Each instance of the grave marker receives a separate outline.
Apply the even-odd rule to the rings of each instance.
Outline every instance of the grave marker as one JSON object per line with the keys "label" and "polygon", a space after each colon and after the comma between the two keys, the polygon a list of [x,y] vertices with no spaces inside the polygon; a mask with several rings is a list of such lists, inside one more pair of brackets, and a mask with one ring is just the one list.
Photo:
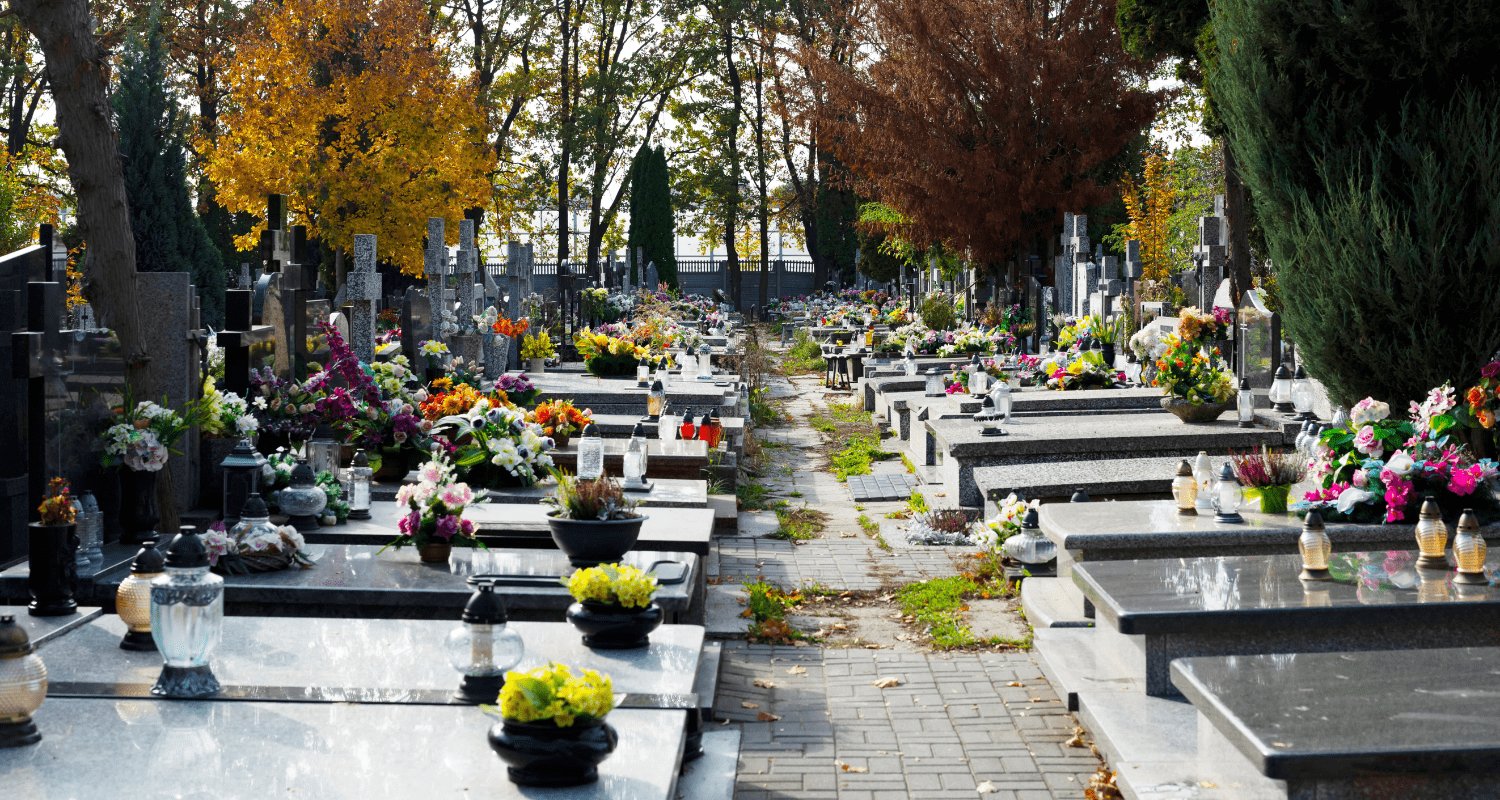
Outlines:
{"label": "grave marker", "polygon": [[[427,280],[427,294],[433,315],[449,307],[444,304],[444,292],[448,262],[447,248],[445,242],[445,224],[443,218],[428,218],[427,247],[425,251],[424,269]],[[441,316],[432,316],[433,330],[428,338],[445,341],[441,326]]]}
{"label": "grave marker", "polygon": [[472,323],[471,317],[478,313],[475,304],[474,277],[478,269],[478,251],[475,245],[475,222],[471,219],[462,219],[460,223],[459,243],[455,268],[458,277],[457,292],[457,316],[461,325],[468,325]]}
{"label": "grave marker", "polygon": [[[374,362],[377,329],[378,303],[382,295],[382,276],[376,271],[377,249],[376,236],[368,234],[356,234],[354,238],[354,270],[348,274],[346,286],[351,312],[349,319],[350,346],[358,359],[367,363]],[[405,322],[403,322],[403,338],[405,334]]]}
{"label": "grave marker", "polygon": [[433,316],[430,299],[413,286],[407,289],[400,313],[401,341],[402,350],[411,363],[414,370],[426,370],[427,360],[419,351],[420,343],[432,339]]}
{"label": "grave marker", "polygon": [[226,294],[226,330],[219,333],[218,340],[225,353],[225,389],[247,398],[249,391],[249,370],[257,365],[252,361],[252,349],[258,346],[264,348],[266,344],[274,342],[274,330],[269,326],[252,324],[251,316],[253,293],[249,290],[228,290]]}

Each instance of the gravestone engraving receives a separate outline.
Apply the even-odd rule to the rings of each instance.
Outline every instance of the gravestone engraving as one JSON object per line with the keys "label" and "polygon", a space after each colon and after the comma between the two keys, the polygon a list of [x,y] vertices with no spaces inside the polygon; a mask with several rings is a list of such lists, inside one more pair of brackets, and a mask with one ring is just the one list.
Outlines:
{"label": "gravestone engraving", "polygon": [[[352,350],[361,361],[369,363],[374,361],[378,311],[377,304],[382,294],[382,277],[376,270],[376,236],[368,234],[356,234],[354,238],[354,269],[347,277],[346,287],[351,308],[349,323]],[[406,324],[403,320],[403,337]]]}

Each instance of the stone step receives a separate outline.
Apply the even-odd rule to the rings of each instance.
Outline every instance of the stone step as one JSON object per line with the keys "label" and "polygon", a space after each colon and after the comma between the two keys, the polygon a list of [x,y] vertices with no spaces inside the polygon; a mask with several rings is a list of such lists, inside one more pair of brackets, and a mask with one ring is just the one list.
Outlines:
{"label": "stone step", "polygon": [[704,732],[701,740],[702,754],[699,758],[683,765],[682,774],[678,780],[676,792],[669,797],[685,800],[735,800],[736,772],[742,732],[736,729],[721,729]]}
{"label": "stone step", "polygon": [[751,623],[749,618],[742,616],[743,611],[748,607],[740,601],[748,598],[748,593],[740,584],[721,584],[707,586],[705,629],[705,636],[711,639],[745,639]]}
{"label": "stone step", "polygon": [[698,671],[695,676],[693,691],[698,696],[699,718],[705,724],[712,721],[712,712],[719,679],[719,673],[722,660],[722,643],[717,641],[705,641],[700,655]]}
{"label": "stone step", "polygon": [[1071,578],[1043,577],[1030,577],[1021,582],[1020,600],[1028,622],[1035,628],[1088,628],[1094,626],[1094,621],[1084,617],[1081,594],[1072,588]]}

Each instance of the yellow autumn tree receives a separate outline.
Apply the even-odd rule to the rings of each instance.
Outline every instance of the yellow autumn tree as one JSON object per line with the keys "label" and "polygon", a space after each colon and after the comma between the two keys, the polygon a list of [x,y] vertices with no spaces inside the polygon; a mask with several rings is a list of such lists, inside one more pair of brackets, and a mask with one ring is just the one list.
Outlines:
{"label": "yellow autumn tree", "polygon": [[[475,98],[474,77],[461,78],[454,61],[457,44],[435,25],[421,0],[288,0],[268,7],[262,29],[243,42],[226,68],[227,109],[216,141],[199,140],[207,177],[219,188],[218,201],[231,211],[264,215],[267,194],[286,194],[292,217],[314,230],[326,245],[351,250],[354,234],[375,233],[381,257],[399,265],[405,274],[423,275],[422,245],[428,217],[445,217],[448,243],[455,244],[464,209],[487,207],[492,193],[488,178],[495,161]],[[234,242],[240,249],[254,249],[266,222],[261,218],[254,230]]]}
{"label": "yellow autumn tree", "polygon": [[1167,159],[1159,150],[1151,150],[1146,156],[1142,178],[1139,186],[1127,174],[1123,179],[1122,197],[1130,220],[1124,227],[1125,238],[1138,240],[1140,255],[1143,265],[1143,280],[1163,282],[1170,276],[1170,222],[1177,193],[1167,169]]}

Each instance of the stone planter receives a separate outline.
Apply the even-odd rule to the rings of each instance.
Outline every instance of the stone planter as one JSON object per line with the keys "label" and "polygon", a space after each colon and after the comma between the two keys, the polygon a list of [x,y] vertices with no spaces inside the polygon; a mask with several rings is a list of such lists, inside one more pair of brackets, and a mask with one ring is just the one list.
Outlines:
{"label": "stone planter", "polygon": [[615,730],[603,720],[579,722],[567,727],[558,727],[553,721],[523,722],[505,720],[492,727],[488,734],[489,745],[507,765],[508,778],[519,786],[564,787],[594,783],[598,778],[597,768],[616,748],[618,739]]}
{"label": "stone planter", "polygon": [[578,602],[571,605],[566,612],[566,619],[584,634],[583,643],[589,647],[599,649],[632,649],[648,646],[650,633],[662,624],[663,610],[654,602],[644,608],[629,608],[616,604],[606,604],[594,602]]}
{"label": "stone planter", "polygon": [[529,371],[535,374],[540,375],[545,374],[545,359],[541,358],[531,358],[529,361]]}
{"label": "stone planter", "polygon": [[1206,403],[1196,405],[1184,399],[1171,397],[1163,397],[1160,402],[1161,407],[1178,416],[1184,423],[1193,424],[1202,424],[1215,421],[1219,416],[1235,407],[1234,402]]}
{"label": "stone planter", "polygon": [[548,525],[554,542],[568,557],[573,567],[592,567],[600,564],[617,562],[635,545],[641,526],[647,518],[644,514],[632,519],[606,521],[565,519],[556,517],[554,512],[548,515]]}

